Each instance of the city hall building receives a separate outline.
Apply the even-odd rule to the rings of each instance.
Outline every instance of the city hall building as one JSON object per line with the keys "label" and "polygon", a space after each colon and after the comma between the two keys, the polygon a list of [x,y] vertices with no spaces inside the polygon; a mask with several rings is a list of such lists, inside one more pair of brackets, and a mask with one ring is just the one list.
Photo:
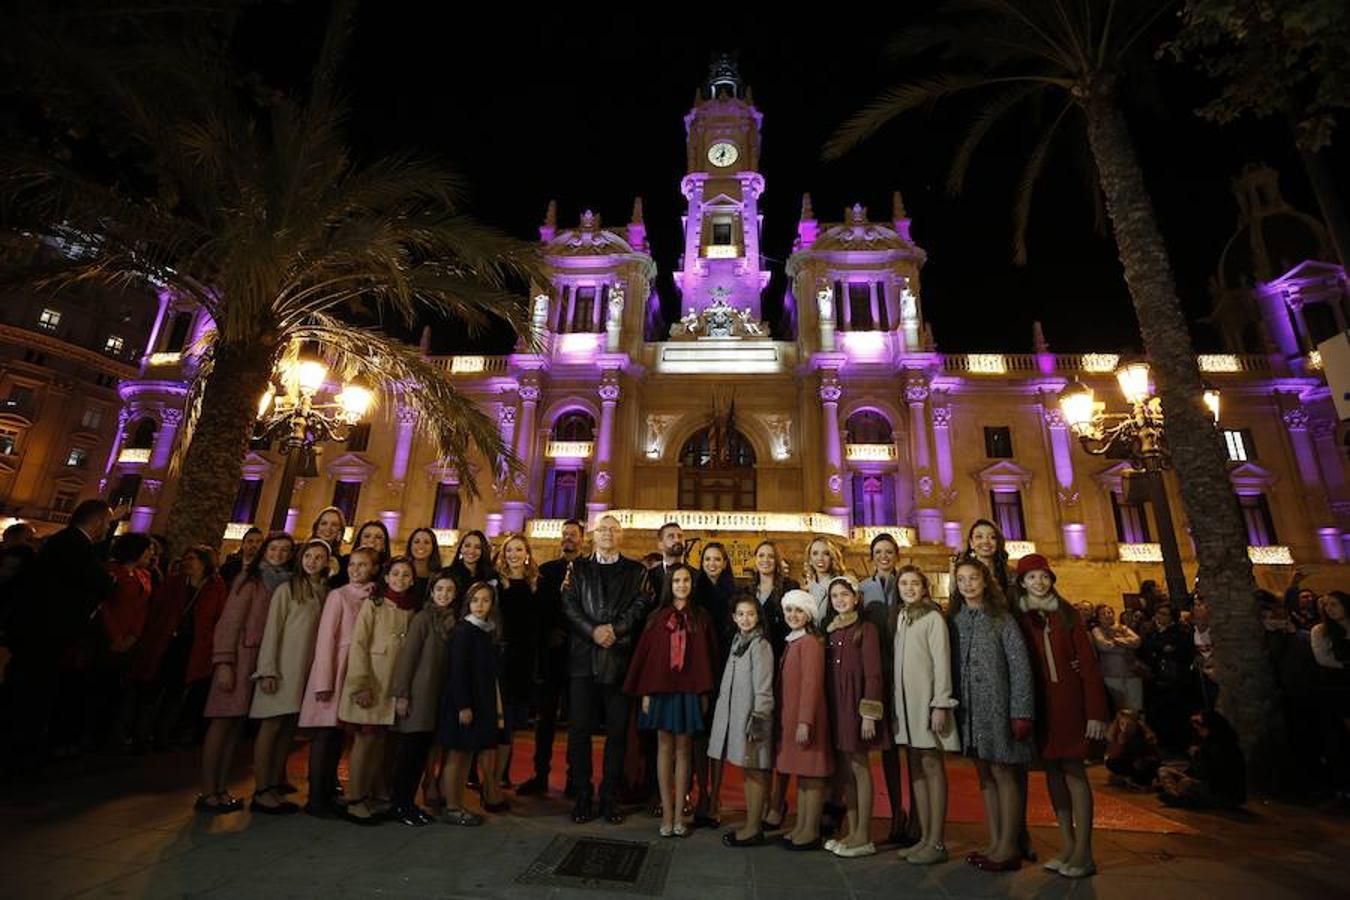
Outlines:
{"label": "city hall building", "polygon": [[[779,317],[766,321],[764,299],[771,275],[761,256],[761,115],[731,69],[715,69],[686,118],[687,174],[673,187],[684,196],[683,252],[673,278],[680,297],[678,319],[663,318],[639,200],[628,223],[614,227],[588,211],[574,223],[559,223],[552,205],[539,234],[550,277],[533,292],[532,340],[510,355],[437,357],[458,384],[492,414],[525,468],[516,478],[498,482],[488,460],[468,473],[449,468],[419,436],[414,412],[394,406],[379,409],[342,444],[326,444],[287,498],[277,497],[283,459],[261,446],[246,457],[229,539],[286,503],[288,527],[305,530],[320,508],[337,504],[352,522],[381,519],[399,543],[415,526],[431,525],[449,545],[467,529],[527,532],[545,557],[552,553],[563,519],[613,513],[626,526],[625,549],[638,555],[654,547],[653,528],[674,519],[692,536],[726,543],[740,573],[761,536],[773,537],[798,567],[809,534],[831,536],[859,571],[871,536],[890,531],[925,569],[942,573],[973,519],[997,521],[1016,556],[1034,550],[1053,558],[1068,596],[1109,601],[1161,575],[1157,511],[1125,489],[1131,461],[1086,453],[1063,417],[1057,397],[1077,378],[1118,412],[1125,408],[1115,382],[1118,347],[1091,353],[1002,354],[939,346],[924,318],[923,262],[899,193],[885,215],[855,204],[840,221],[821,221],[804,197]],[[1350,504],[1345,437],[1314,351],[1317,341],[1346,328],[1350,312],[1345,271],[1332,263],[1322,225],[1283,203],[1272,171],[1256,170],[1239,180],[1240,225],[1216,274],[1214,322],[1231,352],[1200,357],[1206,380],[1222,392],[1221,428],[1260,581],[1282,588],[1293,565],[1335,565],[1350,552]],[[98,420],[116,427],[104,478],[82,478],[82,492],[132,500],[134,530],[160,527],[173,485],[167,471],[179,436],[194,337],[211,325],[203,313],[164,295],[136,371],[103,359],[92,371],[119,375],[120,407]],[[32,435],[31,411],[48,390],[52,408],[65,404],[55,373],[47,380],[7,354],[0,408],[0,485],[11,515],[56,523],[68,500],[19,494],[17,469],[4,466]],[[1180,498],[1170,482],[1172,513],[1188,573],[1195,571]],[[47,465],[57,465],[66,447],[52,443]]]}

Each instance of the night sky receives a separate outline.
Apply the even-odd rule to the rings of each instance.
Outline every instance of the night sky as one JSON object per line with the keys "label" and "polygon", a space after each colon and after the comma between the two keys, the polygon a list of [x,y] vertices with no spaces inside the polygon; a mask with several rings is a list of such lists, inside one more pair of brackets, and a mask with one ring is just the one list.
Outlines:
{"label": "night sky", "polygon": [[[883,56],[887,37],[903,20],[883,24],[869,14],[805,20],[740,10],[637,20],[622,6],[523,15],[513,4],[476,5],[473,22],[452,4],[441,12],[399,3],[365,3],[341,79],[351,98],[352,141],[362,155],[416,147],[443,158],[468,180],[473,214],[520,237],[535,239],[548,200],[558,200],[560,228],[572,224],[589,207],[614,227],[627,222],[634,196],[642,195],[660,292],[669,314],[679,307],[670,275],[679,254],[680,179],[685,171],[683,118],[715,52],[735,52],[764,121],[761,169],[766,180],[763,251],[774,274],[765,302],[773,310],[784,290],[783,264],[791,250],[803,192],[811,192],[818,220],[840,222],[845,206],[861,201],[879,221],[889,218],[891,190],[902,190],[917,241],[930,255],[922,274],[924,308],[941,350],[1030,352],[1033,320],[1041,320],[1052,348],[1061,352],[1138,347],[1138,335],[1113,242],[1093,231],[1092,203],[1075,161],[1082,128],[1063,132],[1036,194],[1028,266],[1011,263],[1011,210],[1020,166],[1035,140],[1035,120],[1016,121],[988,139],[960,198],[945,192],[947,168],[971,107],[958,101],[903,117],[841,161],[821,163],[820,148],[837,125],[902,73]],[[1201,79],[1167,61],[1151,66],[1143,100],[1130,108],[1131,126],[1199,347],[1216,348],[1214,333],[1197,321],[1209,310],[1208,282],[1237,221],[1230,181],[1245,165],[1261,161],[1280,169],[1285,196],[1301,210],[1317,213],[1291,141],[1275,123],[1214,127],[1192,114],[1209,90]],[[291,77],[311,61],[323,28],[323,4],[303,3],[250,12],[240,33],[241,55],[276,79]],[[439,328],[437,350],[465,347],[452,331]],[[507,349],[509,340],[482,347],[490,352]],[[921,13],[926,3],[906,3],[904,9]]]}

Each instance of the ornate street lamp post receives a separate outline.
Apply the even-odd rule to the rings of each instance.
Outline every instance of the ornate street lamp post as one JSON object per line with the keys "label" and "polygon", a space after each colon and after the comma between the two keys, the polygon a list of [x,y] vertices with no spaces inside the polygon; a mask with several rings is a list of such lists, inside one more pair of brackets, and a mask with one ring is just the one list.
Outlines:
{"label": "ornate street lamp post", "polygon": [[[1153,394],[1148,365],[1140,360],[1121,364],[1115,374],[1123,397],[1131,406],[1127,413],[1105,413],[1103,403],[1097,402],[1091,388],[1077,381],[1060,393],[1059,402],[1065,418],[1087,453],[1103,456],[1114,449],[1123,449],[1134,466],[1133,477],[1142,478],[1154,509],[1169,598],[1175,603],[1184,604],[1188,594],[1168,498],[1162,474],[1171,464],[1163,428],[1164,422],[1160,399]],[[1207,387],[1203,398],[1217,424],[1219,411],[1219,392]]]}
{"label": "ornate street lamp post", "polygon": [[285,457],[285,465],[270,525],[270,531],[284,530],[301,458],[320,442],[346,440],[350,430],[369,410],[373,399],[371,391],[353,384],[345,384],[334,396],[332,402],[319,403],[314,400],[326,382],[328,368],[320,361],[310,359],[298,361],[283,368],[260,400],[254,431],[255,439],[278,442],[279,450]]}

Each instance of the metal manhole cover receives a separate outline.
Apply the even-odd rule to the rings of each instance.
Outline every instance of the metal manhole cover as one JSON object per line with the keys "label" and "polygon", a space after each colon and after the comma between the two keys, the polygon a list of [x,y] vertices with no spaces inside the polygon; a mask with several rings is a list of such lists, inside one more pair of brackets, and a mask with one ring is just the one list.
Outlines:
{"label": "metal manhole cover", "polygon": [[515,881],[519,884],[559,886],[608,891],[620,891],[657,896],[663,891],[673,852],[669,845],[591,837],[576,837],[558,835]]}

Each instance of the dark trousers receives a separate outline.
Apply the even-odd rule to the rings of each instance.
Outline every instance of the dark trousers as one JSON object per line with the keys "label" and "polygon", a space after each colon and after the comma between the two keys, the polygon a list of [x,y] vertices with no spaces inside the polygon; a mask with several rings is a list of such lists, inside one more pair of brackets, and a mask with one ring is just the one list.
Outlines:
{"label": "dark trousers", "polygon": [[572,677],[570,685],[570,716],[568,740],[568,762],[579,797],[589,794],[593,779],[591,739],[594,723],[598,720],[603,723],[605,734],[602,775],[599,796],[602,803],[617,799],[616,793],[623,777],[626,731],[631,701],[616,684],[601,684],[589,677]]}
{"label": "dark trousers", "polygon": [[334,803],[338,786],[338,769],[344,745],[344,731],[341,727],[315,728],[310,743],[308,772],[309,784],[309,803],[316,807],[327,807]]}
{"label": "dark trousers", "polygon": [[[550,773],[560,703],[565,688],[569,681],[566,670],[566,644],[560,654],[551,651],[544,657],[548,667],[543,682],[537,686],[538,711],[535,730],[534,774],[546,781]],[[569,762],[569,779],[571,766]]]}
{"label": "dark trousers", "polygon": [[418,788],[421,781],[434,736],[434,732],[397,733],[397,745],[395,751],[392,784],[392,801],[396,809],[409,809],[414,805]]}

